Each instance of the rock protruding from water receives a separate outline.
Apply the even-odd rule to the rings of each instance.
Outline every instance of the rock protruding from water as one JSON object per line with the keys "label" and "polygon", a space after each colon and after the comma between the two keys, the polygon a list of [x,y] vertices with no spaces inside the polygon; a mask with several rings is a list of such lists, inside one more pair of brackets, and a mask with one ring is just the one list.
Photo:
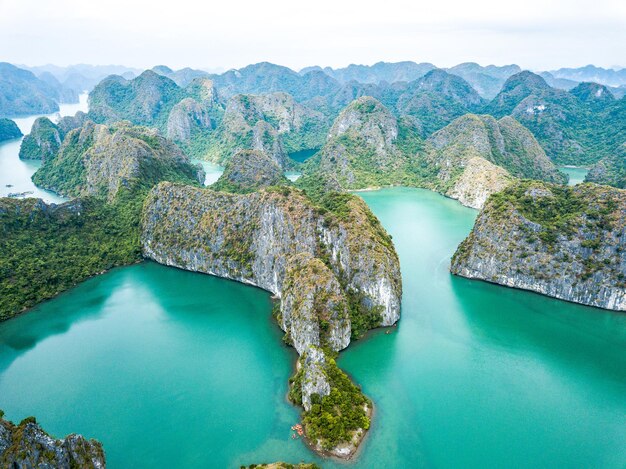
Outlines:
{"label": "rock protruding from water", "polygon": [[[162,182],[151,191],[144,206],[141,240],[144,256],[163,264],[224,277],[263,288],[282,300],[277,320],[286,333],[285,340],[294,346],[300,356],[297,375],[292,379],[291,399],[305,408],[304,429],[315,449],[349,459],[353,454],[369,425],[370,402],[335,364],[334,354],[348,345],[351,337],[361,335],[369,328],[393,325],[400,317],[401,281],[398,258],[390,238],[362,200],[349,194],[330,193],[324,200],[324,206],[317,205],[302,191],[286,186],[274,187],[247,194],[234,194]],[[322,412],[331,413],[343,429],[335,433],[318,418]]]}
{"label": "rock protruding from water", "polygon": [[285,184],[289,182],[284,175],[282,170],[273,159],[263,152],[255,150],[241,150],[227,162],[224,172],[212,187],[215,190],[223,190],[228,192],[239,193],[251,192],[261,188],[266,187]]}
{"label": "rock protruding from water", "polygon": [[36,119],[32,126],[31,131],[23,140],[20,148],[19,157],[22,159],[37,159],[43,162],[55,156],[58,152],[64,138],[64,134],[59,127],[46,117],[41,117]]}
{"label": "rock protruding from water", "polygon": [[593,184],[580,184],[573,187],[555,185],[534,181],[520,181],[489,198],[477,219],[472,231],[459,247],[452,260],[451,271],[458,275],[531,291],[577,303],[613,310],[626,310],[626,191]]}
{"label": "rock protruding from water", "polygon": [[0,467],[7,468],[43,468],[66,469],[104,469],[106,465],[104,452],[101,443],[93,439],[88,440],[80,435],[74,434],[69,435],[63,439],[55,439],[45,432],[32,416],[23,420],[20,424],[16,425],[2,418],[3,414],[0,410]]}
{"label": "rock protruding from water", "polygon": [[13,120],[5,118],[0,118],[0,142],[20,138],[22,135],[22,133],[17,125]]}

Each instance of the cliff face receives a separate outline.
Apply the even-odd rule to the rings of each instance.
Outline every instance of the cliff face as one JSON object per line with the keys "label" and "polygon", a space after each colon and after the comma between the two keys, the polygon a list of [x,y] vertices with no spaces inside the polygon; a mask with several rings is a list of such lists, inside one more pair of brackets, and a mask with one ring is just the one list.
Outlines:
{"label": "cliff face", "polygon": [[578,185],[573,188],[532,181],[521,181],[492,196],[482,210],[470,235],[459,247],[452,260],[451,270],[454,274],[532,291],[573,302],[614,310],[626,310],[626,193],[622,190],[591,184]]}
{"label": "cliff face", "polygon": [[161,263],[250,283],[281,297],[288,259],[296,254],[305,252],[314,256],[327,255],[333,271],[353,290],[363,296],[362,302],[365,307],[377,307],[381,309],[382,325],[392,325],[399,317],[401,285],[397,255],[383,230],[360,199],[352,196],[346,206],[347,213],[342,217],[322,216],[310,200],[299,191],[285,187],[279,190],[263,191],[245,195],[223,193],[193,187],[162,183],[152,190],[146,202],[144,213],[142,243],[146,256]]}
{"label": "cliff face", "polygon": [[151,186],[164,178],[172,177],[180,181],[191,182],[204,180],[204,174],[200,167],[191,165],[187,156],[172,142],[158,135],[156,130],[133,126],[126,122],[119,122],[111,126],[98,124],[88,121],[80,128],[72,130],[66,137],[57,154],[52,158],[48,158],[40,169],[33,175],[33,180],[36,184],[63,194],[73,196],[95,195],[113,199],[122,187],[131,189],[137,186]]}
{"label": "cliff face", "polygon": [[38,468],[73,469],[102,469],[106,467],[104,452],[100,443],[95,440],[87,440],[80,435],[72,434],[63,439],[56,439],[47,434],[36,422],[34,418],[27,418],[17,425],[3,419],[0,410],[0,466],[8,468]]}
{"label": "cliff face", "polygon": [[201,104],[192,98],[185,98],[174,106],[170,112],[168,117],[166,129],[166,136],[170,139],[183,142],[189,141],[196,132],[215,129],[216,124],[212,117],[210,108],[206,103]]}
{"label": "cliff face", "polygon": [[[316,449],[345,457],[352,456],[369,425],[369,402],[336,366],[332,355],[347,346],[351,337],[371,327],[394,324],[399,318],[401,291],[399,261],[389,237],[361,199],[345,194],[335,194],[334,213],[316,205],[301,191],[286,186],[243,195],[226,193],[162,182],[151,191],[144,206],[141,241],[145,256],[163,264],[232,279],[261,287],[281,299],[278,322],[286,333],[286,341],[294,346],[300,357],[297,374],[292,381],[291,399],[305,408],[305,431]],[[330,428],[319,423],[322,411],[334,415],[343,429],[329,437]],[[341,388],[342,398],[335,397]]]}
{"label": "cliff face", "polygon": [[23,140],[20,148],[19,157],[22,159],[40,159],[44,162],[55,155],[58,151],[63,140],[64,135],[57,125],[52,122],[46,117],[40,117],[34,122],[30,133]]}

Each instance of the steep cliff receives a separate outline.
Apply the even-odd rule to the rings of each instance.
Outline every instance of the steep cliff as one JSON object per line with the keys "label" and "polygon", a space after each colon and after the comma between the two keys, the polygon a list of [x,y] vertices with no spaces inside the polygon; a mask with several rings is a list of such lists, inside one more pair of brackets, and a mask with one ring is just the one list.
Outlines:
{"label": "steep cliff", "polygon": [[201,166],[193,166],[179,148],[170,141],[162,137],[154,130],[136,126],[124,121],[108,126],[87,121],[81,128],[70,131],[56,155],[46,159],[43,166],[34,174],[33,180],[36,184],[64,195],[75,196],[93,195],[105,197],[112,200],[121,188],[150,187],[159,181],[168,178],[190,183],[203,180],[204,176]]}
{"label": "steep cliff", "polygon": [[241,193],[252,192],[260,188],[290,183],[283,174],[283,170],[266,153],[255,150],[242,150],[237,153],[227,162],[223,173],[218,180],[211,187],[212,189],[236,193]]}
{"label": "steep cliff", "polygon": [[452,260],[451,270],[454,274],[532,291],[573,302],[614,310],[626,310],[626,192],[605,186],[582,184],[572,187],[553,185],[536,181],[520,181],[490,197],[480,214],[472,231],[459,247]]}
{"label": "steep cliff", "polygon": [[[162,182],[150,192],[144,208],[141,237],[144,255],[163,264],[233,279],[264,288],[282,300],[277,319],[286,334],[286,339],[300,354],[298,370],[292,382],[291,400],[304,406],[305,431],[316,449],[345,457],[352,456],[369,424],[369,402],[334,363],[334,354],[349,344],[350,337],[359,336],[371,327],[393,325],[399,319],[401,284],[398,258],[389,237],[361,199],[347,194],[330,194],[323,204],[316,204],[301,191],[286,186],[267,189],[248,194],[232,194]],[[331,413],[337,420],[337,426],[326,425],[320,420],[323,412]]]}
{"label": "steep cliff", "polygon": [[101,444],[95,440],[87,440],[80,435],[72,434],[62,439],[55,439],[45,432],[37,423],[33,417],[25,419],[17,425],[3,419],[3,412],[0,410],[0,466],[8,468],[44,468],[67,469],[102,469],[106,467],[104,451]]}
{"label": "steep cliff", "polygon": [[40,117],[34,122],[30,133],[22,141],[19,153],[20,159],[39,159],[44,162],[55,155],[58,151],[60,147],[64,137],[63,131],[46,117]]}

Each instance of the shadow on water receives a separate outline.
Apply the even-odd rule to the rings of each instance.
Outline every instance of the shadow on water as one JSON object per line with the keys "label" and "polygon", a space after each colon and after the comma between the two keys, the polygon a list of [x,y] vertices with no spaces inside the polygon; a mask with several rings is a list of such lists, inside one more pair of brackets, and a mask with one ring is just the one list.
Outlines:
{"label": "shadow on water", "polygon": [[571,372],[590,373],[603,377],[609,377],[617,383],[626,383],[626,314],[574,304],[530,292],[512,289],[479,281],[450,275],[452,291],[463,311],[469,329],[479,340],[488,342],[494,346],[515,350],[521,353],[534,355],[537,360],[550,362]]}

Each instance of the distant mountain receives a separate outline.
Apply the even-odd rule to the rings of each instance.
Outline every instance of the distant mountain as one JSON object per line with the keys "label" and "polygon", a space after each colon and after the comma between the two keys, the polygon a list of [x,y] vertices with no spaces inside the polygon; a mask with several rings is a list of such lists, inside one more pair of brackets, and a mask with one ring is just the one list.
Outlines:
{"label": "distant mountain", "polygon": [[449,73],[459,76],[469,83],[484,99],[493,99],[501,89],[506,80],[511,76],[521,71],[520,67],[516,65],[497,66],[493,65],[485,66],[480,66],[479,64],[470,62],[457,65],[445,70]]}
{"label": "distant mountain", "polygon": [[322,69],[321,67],[307,67],[299,72],[303,75],[311,71],[321,71],[343,84],[353,81],[376,84],[383,82],[394,83],[394,82],[403,81],[407,82],[415,80],[423,76],[428,72],[436,68],[433,64],[427,63],[417,63],[408,61],[394,63],[384,62],[379,62],[371,66],[365,65],[358,65],[352,64],[347,67],[335,69],[328,67]]}
{"label": "distant mountain", "polygon": [[556,78],[562,78],[579,82],[594,82],[614,87],[618,87],[626,84],[626,68],[619,70],[607,69],[590,65],[578,68],[563,68],[549,72]]}
{"label": "distant mountain", "polygon": [[58,102],[59,100],[58,90],[45,81],[41,80],[29,71],[21,69],[8,63],[0,63],[0,117],[5,116],[9,117],[16,116],[34,114],[46,114],[55,112],[59,110]]}
{"label": "distant mountain", "polygon": [[612,154],[617,146],[626,141],[618,102],[607,88],[601,85],[585,83],[579,85],[568,92],[550,87],[542,77],[531,72],[524,71],[509,78],[500,93],[482,111],[499,118],[510,114],[531,131],[553,161],[563,164],[583,165],[593,163]]}
{"label": "distant mountain", "polygon": [[181,145],[186,152],[192,156],[200,156],[204,154],[207,146],[207,135],[215,129],[220,121],[224,110],[212,81],[207,78],[196,78],[185,87],[181,87],[167,77],[148,70],[132,80],[127,80],[119,76],[110,76],[97,85],[89,95],[90,103],[89,118],[99,123],[111,123],[121,120],[128,120],[138,125],[154,127]]}
{"label": "distant mountain", "polygon": [[468,113],[476,112],[484,106],[485,100],[462,78],[439,69],[435,69],[429,72],[423,77],[408,84],[405,90],[401,92],[395,105],[397,114],[411,116],[424,137],[443,127],[456,118]]}
{"label": "distant mountain", "polygon": [[573,80],[562,78],[557,78],[549,72],[540,72],[539,74],[546,82],[546,83],[552,87],[561,89],[565,90],[569,90],[577,86],[579,82]]}
{"label": "distant mountain", "polygon": [[45,74],[52,75],[59,83],[61,87],[69,92],[73,93],[77,96],[81,93],[90,91],[103,79],[111,75],[117,75],[122,76],[127,79],[131,79],[138,75],[142,71],[138,69],[115,65],[98,65],[78,64],[65,67],[53,65],[49,65],[30,67],[23,66],[23,68],[31,71],[40,78]]}
{"label": "distant mountain", "polygon": [[179,86],[184,87],[191,83],[194,79],[199,78],[208,77],[209,73],[201,70],[197,70],[190,68],[186,68],[175,71],[168,67],[163,65],[152,67],[152,71],[160,75],[168,77],[172,80]]}
{"label": "distant mountain", "polygon": [[341,86],[336,80],[318,71],[314,71],[301,75],[289,68],[265,62],[247,66],[238,70],[231,70],[219,75],[209,75],[223,96],[230,97],[236,94],[260,94],[271,93],[280,91],[289,93],[298,101],[303,101],[319,96],[327,96],[338,90]]}

